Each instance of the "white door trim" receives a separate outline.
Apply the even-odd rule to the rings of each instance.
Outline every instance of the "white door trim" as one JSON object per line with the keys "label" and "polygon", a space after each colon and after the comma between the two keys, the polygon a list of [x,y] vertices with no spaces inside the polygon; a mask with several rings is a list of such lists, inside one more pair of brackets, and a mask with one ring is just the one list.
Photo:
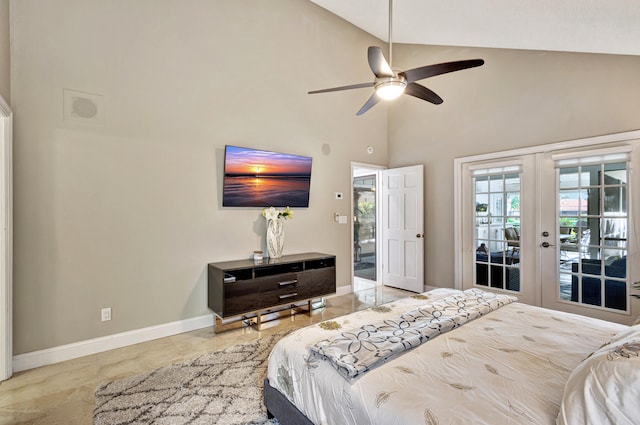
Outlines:
{"label": "white door trim", "polygon": [[0,259],[0,329],[2,333],[0,337],[0,381],[11,377],[13,370],[13,343],[12,305],[13,297],[12,272],[13,256],[12,225],[13,221],[12,208],[13,191],[12,148],[12,128],[13,112],[4,99],[0,95],[0,115],[2,135],[0,135]]}

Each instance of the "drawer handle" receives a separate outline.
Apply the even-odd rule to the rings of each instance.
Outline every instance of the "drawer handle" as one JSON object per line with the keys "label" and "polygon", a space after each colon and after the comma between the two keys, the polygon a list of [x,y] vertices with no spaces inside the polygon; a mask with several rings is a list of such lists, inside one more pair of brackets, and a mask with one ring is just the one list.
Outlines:
{"label": "drawer handle", "polygon": [[290,293],[292,294],[280,295],[279,294],[279,298],[280,300],[297,296],[299,294],[295,293]]}
{"label": "drawer handle", "polygon": [[295,280],[283,281],[285,282],[279,282],[278,285],[282,287],[283,286],[285,286],[295,284],[298,282],[297,279],[293,279]]}

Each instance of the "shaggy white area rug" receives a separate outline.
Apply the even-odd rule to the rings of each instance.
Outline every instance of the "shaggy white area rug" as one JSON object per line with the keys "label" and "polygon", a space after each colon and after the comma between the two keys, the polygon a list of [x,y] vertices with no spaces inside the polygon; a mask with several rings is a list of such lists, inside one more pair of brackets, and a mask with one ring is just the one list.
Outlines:
{"label": "shaggy white area rug", "polygon": [[97,388],[95,395],[94,425],[128,425],[139,424],[170,425],[230,424],[277,425],[278,420],[268,420],[262,397],[263,380],[266,376],[267,360],[272,347],[285,334],[278,334],[263,337],[254,341],[230,347],[220,351],[203,355],[195,359],[115,381]]}

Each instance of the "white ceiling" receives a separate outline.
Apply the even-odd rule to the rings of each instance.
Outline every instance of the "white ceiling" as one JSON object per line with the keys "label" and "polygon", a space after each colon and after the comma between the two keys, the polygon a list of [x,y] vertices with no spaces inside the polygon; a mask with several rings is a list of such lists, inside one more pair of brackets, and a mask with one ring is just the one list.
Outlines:
{"label": "white ceiling", "polygon": [[[393,6],[393,25],[392,42],[397,43],[522,49],[640,55],[640,0],[402,0],[395,0]],[[388,0],[310,0],[378,38],[388,42]]]}

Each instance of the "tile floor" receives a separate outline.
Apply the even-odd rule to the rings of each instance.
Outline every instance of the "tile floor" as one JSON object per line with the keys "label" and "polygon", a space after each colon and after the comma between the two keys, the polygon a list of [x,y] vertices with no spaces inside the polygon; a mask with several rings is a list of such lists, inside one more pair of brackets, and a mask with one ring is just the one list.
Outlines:
{"label": "tile floor", "polygon": [[328,298],[326,307],[314,310],[312,315],[301,314],[276,322],[271,322],[269,327],[260,331],[250,328],[238,329],[215,335],[211,327],[109,351],[17,373],[10,379],[0,383],[0,425],[34,424],[59,425],[92,425],[95,389],[100,385],[124,377],[196,357],[203,353],[219,350],[232,345],[256,339],[266,335],[313,324],[352,312],[412,295],[408,292],[388,287],[380,287],[342,296]]}

